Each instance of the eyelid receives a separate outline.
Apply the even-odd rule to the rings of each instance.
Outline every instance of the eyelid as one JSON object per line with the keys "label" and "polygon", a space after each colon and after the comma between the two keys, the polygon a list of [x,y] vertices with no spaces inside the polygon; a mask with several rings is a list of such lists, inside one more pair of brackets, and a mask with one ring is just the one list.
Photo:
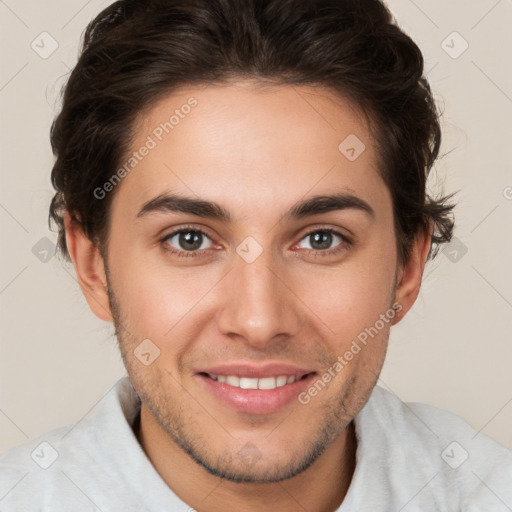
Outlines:
{"label": "eyelid", "polygon": [[348,235],[344,233],[342,228],[329,226],[330,225],[325,225],[327,226],[316,226],[307,231],[301,236],[300,240],[313,233],[324,231],[329,232],[336,234],[344,239],[350,239],[352,235]]}

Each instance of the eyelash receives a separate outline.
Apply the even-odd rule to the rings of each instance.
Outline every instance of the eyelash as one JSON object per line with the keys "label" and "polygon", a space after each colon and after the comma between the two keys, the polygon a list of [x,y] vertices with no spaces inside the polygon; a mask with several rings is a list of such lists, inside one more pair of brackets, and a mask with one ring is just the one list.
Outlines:
{"label": "eyelash", "polygon": [[[312,251],[315,257],[333,256],[353,245],[353,241],[348,237],[340,232],[331,228],[316,228],[309,231],[302,236],[300,240],[301,241],[311,235],[319,232],[332,234],[341,238],[342,242],[341,244],[333,249],[319,250],[310,249],[307,251]],[[176,235],[185,232],[199,233],[210,239],[212,238],[203,230],[199,228],[190,226],[184,226],[168,234],[159,241],[164,247],[165,250],[180,258],[195,257],[202,252],[210,250],[206,249],[193,251],[185,251],[176,249],[165,245],[167,241]]]}

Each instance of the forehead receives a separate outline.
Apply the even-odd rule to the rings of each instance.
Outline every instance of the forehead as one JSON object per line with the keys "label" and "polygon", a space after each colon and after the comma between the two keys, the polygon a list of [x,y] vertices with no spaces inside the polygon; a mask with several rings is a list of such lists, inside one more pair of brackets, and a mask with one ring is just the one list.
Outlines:
{"label": "forehead", "polygon": [[284,210],[302,196],[346,190],[368,196],[382,194],[383,184],[378,171],[378,157],[366,118],[351,102],[325,88],[305,86],[275,85],[256,85],[251,82],[238,82],[234,84],[183,88],[164,98],[140,115],[134,127],[135,136],[124,162],[135,152],[139,154],[136,164],[125,174],[114,202],[123,203],[124,214],[134,217],[145,202],[163,193],[175,192],[228,204],[244,216],[250,215],[257,202],[261,215],[279,208]]}

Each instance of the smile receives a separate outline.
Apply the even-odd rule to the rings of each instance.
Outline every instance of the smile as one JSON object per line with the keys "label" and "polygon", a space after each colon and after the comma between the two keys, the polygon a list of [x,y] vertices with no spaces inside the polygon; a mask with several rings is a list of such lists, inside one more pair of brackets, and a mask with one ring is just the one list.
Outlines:
{"label": "smile", "polygon": [[296,376],[273,376],[261,378],[240,377],[233,375],[222,375],[206,374],[212,379],[220,383],[224,383],[230,386],[243,389],[251,389],[270,390],[290,384],[294,383],[296,380]]}
{"label": "smile", "polygon": [[207,372],[199,372],[197,376],[207,394],[217,401],[238,412],[253,414],[269,414],[274,413],[285,407],[297,402],[298,395],[306,389],[314,378],[316,372],[295,371],[295,375],[269,374],[268,369],[263,376],[243,376],[243,373],[252,373],[247,371],[238,375]]}

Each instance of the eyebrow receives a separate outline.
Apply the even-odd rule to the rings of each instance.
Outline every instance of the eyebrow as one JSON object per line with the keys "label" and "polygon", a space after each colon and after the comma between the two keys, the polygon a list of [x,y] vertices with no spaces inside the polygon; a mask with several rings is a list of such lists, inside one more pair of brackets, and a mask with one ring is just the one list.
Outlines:
{"label": "eyebrow", "polygon": [[[146,202],[137,214],[136,219],[152,213],[161,213],[170,212],[190,214],[227,223],[232,222],[232,217],[229,211],[217,203],[200,199],[174,194],[164,193]],[[337,193],[326,195],[319,195],[297,202],[282,216],[280,220],[300,219],[318,214],[339,210],[354,209],[365,213],[372,218],[376,217],[372,207],[364,200],[349,193]]]}

